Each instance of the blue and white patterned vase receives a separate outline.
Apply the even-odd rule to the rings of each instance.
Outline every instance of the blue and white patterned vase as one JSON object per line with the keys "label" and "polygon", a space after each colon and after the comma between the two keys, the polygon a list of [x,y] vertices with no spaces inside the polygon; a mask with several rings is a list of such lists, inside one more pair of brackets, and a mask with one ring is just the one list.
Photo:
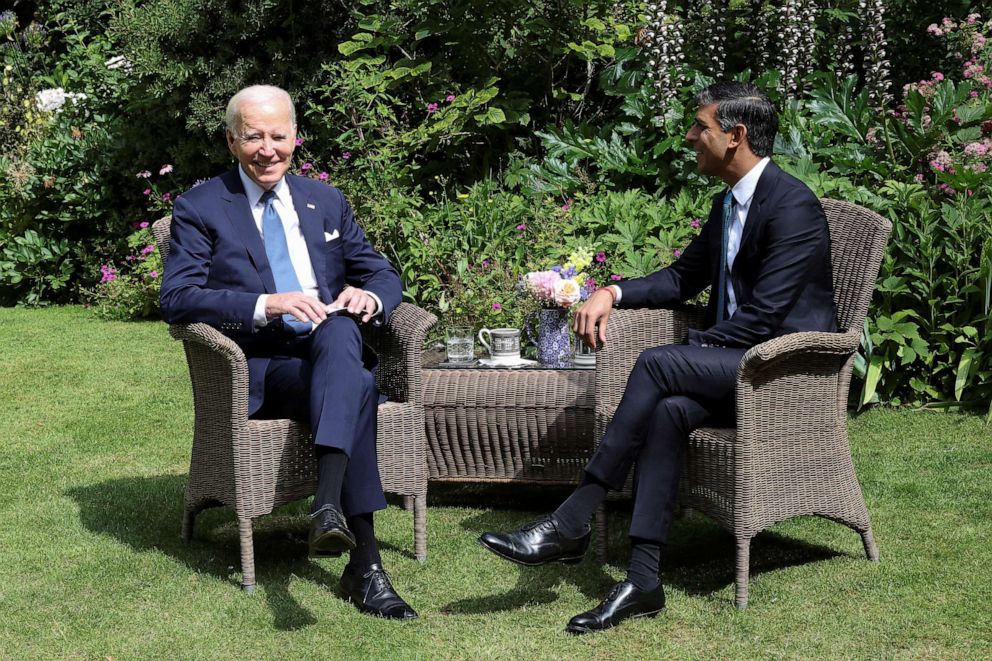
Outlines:
{"label": "blue and white patterned vase", "polygon": [[528,334],[536,345],[538,350],[538,360],[541,365],[554,368],[561,368],[570,367],[572,363],[572,357],[571,334],[569,322],[569,310],[561,308],[543,309],[537,311],[538,323],[537,336],[535,340],[532,330],[532,324],[528,323]]}

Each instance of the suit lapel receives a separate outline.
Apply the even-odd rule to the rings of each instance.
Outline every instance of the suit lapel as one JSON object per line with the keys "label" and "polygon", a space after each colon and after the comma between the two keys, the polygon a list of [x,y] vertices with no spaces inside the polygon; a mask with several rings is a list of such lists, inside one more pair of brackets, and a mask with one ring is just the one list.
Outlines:
{"label": "suit lapel", "polygon": [[774,162],[769,162],[760,176],[755,189],[745,222],[740,244],[742,249],[750,239],[756,228],[763,220],[761,213],[762,204],[773,189],[780,172]]}
{"label": "suit lapel", "polygon": [[226,190],[223,196],[225,203],[225,210],[237,236],[241,239],[248,253],[250,258],[262,281],[266,293],[276,293],[277,291],[271,269],[267,259],[263,242],[257,227],[236,167],[224,175]]}
{"label": "suit lapel", "polygon": [[286,178],[293,200],[293,204],[300,222],[300,227],[306,243],[315,277],[322,296],[327,297],[330,293],[325,291],[326,275],[326,264],[323,255],[324,235],[323,210],[317,205],[312,196],[304,190],[296,176],[287,174]]}

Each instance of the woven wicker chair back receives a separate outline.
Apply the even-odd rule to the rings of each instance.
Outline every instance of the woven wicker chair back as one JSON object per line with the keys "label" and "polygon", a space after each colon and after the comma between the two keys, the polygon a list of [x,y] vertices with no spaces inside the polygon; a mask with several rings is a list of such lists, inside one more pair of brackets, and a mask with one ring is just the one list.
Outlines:
{"label": "woven wicker chair back", "polygon": [[838,325],[843,330],[859,328],[863,325],[892,224],[874,212],[850,203],[825,198],[821,200],[828,221],[831,243],[834,293]]}

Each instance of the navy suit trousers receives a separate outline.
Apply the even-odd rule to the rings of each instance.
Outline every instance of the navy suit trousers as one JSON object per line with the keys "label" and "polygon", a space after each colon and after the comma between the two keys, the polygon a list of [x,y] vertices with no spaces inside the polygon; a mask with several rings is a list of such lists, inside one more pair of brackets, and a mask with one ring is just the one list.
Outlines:
{"label": "navy suit trousers", "polygon": [[588,473],[615,490],[622,488],[632,467],[636,465],[634,477],[634,499],[630,536],[662,543],[666,541],[675,505],[682,464],[682,455],[689,432],[705,424],[732,425],[734,418],[734,399],[737,370],[746,349],[671,345],[648,349],[641,353],[629,377],[623,397],[596,451],[586,468]]}
{"label": "navy suit trousers", "polygon": [[357,323],[347,316],[330,316],[311,333],[290,342],[270,360],[265,375],[265,390],[261,408],[250,417],[259,419],[290,418],[309,422],[315,444],[339,449],[349,456],[342,492],[342,509],[347,516],[376,511],[386,506],[377,465],[376,446],[376,417],[379,398],[373,375],[362,363],[362,339]]}

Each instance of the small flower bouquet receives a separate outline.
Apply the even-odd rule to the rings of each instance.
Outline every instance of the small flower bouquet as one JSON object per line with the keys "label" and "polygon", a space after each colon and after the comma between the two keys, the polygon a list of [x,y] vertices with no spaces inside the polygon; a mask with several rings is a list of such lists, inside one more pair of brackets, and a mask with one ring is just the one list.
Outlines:
{"label": "small flower bouquet", "polygon": [[521,281],[521,290],[535,299],[542,308],[553,308],[557,307],[568,309],[579,302],[584,301],[599,287],[590,271],[603,265],[606,258],[603,252],[594,253],[590,248],[579,248],[570,255],[563,265],[554,265],[550,270],[530,272],[524,275]]}

